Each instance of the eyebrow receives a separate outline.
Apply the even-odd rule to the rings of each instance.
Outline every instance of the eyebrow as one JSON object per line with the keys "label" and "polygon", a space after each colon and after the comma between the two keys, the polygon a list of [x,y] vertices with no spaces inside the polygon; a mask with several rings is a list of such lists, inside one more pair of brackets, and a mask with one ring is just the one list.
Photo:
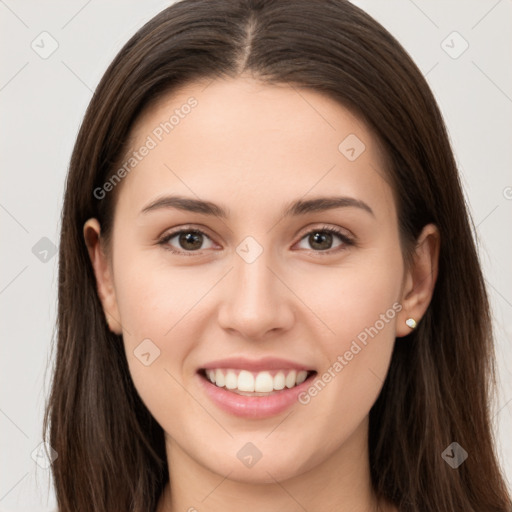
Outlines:
{"label": "eyebrow", "polygon": [[[282,217],[299,216],[314,212],[325,211],[338,208],[351,207],[355,207],[363,210],[375,217],[375,214],[369,205],[362,201],[351,197],[341,196],[331,196],[327,197],[320,197],[307,200],[297,200],[287,205],[282,213]],[[212,202],[198,199],[190,198],[182,196],[172,195],[158,198],[145,207],[140,213],[145,214],[156,210],[172,208],[227,219],[229,215],[229,210]]]}

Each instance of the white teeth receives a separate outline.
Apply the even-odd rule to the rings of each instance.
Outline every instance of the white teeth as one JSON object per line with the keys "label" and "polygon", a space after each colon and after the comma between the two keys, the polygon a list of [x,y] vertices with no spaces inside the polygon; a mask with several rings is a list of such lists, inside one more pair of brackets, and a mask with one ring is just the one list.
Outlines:
{"label": "white teeth", "polygon": [[254,392],[255,390],[255,383],[253,375],[249,372],[245,370],[241,370],[238,376],[238,385],[237,387],[239,391]]}
{"label": "white teeth", "polygon": [[296,380],[296,384],[298,385],[305,381],[307,377],[307,371],[300,371],[297,373]]}
{"label": "white teeth", "polygon": [[274,376],[274,382],[273,386],[275,390],[280,390],[284,389],[285,385],[285,376],[284,372],[280,371]]}
{"label": "white teeth", "polygon": [[215,382],[218,387],[224,387],[225,383],[224,373],[219,369],[217,369],[215,373]]}
{"label": "white teeth", "polygon": [[293,370],[287,374],[285,381],[285,384],[287,388],[291,388],[295,385],[296,381],[296,372],[297,371]]}
{"label": "white teeth", "polygon": [[285,388],[291,388],[304,382],[308,376],[308,372],[303,370],[299,371],[293,370],[279,370],[273,377],[270,371],[254,372],[250,372],[246,370],[222,369],[207,369],[206,374],[207,378],[218,387],[224,387],[229,390],[252,393],[270,393],[274,391],[279,391]]}
{"label": "white teeth", "polygon": [[256,378],[254,387],[256,392],[269,392],[273,391],[273,377],[267,371],[258,373]]}
{"label": "white teeth", "polygon": [[229,370],[226,372],[225,379],[225,384],[226,388],[230,390],[235,389],[238,387],[238,378],[234,371]]}

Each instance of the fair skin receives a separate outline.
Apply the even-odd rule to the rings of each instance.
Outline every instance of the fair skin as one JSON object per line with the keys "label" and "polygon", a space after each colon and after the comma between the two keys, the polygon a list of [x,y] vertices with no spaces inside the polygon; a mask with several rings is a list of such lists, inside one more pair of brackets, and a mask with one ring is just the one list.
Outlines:
{"label": "fair skin", "polygon": [[[101,227],[96,219],[88,219],[83,230],[97,281],[98,291],[111,331],[122,334],[132,379],[144,403],[165,432],[172,494],[167,487],[159,503],[158,512],[198,511],[329,511],[346,512],[395,511],[389,503],[377,503],[371,487],[367,444],[369,411],[379,394],[388,369],[395,340],[412,332],[404,321],[411,317],[420,321],[431,299],[437,275],[439,232],[429,224],[419,236],[413,266],[405,268],[400,245],[396,207],[385,173],[382,151],[369,129],[340,104],[317,92],[284,86],[264,85],[249,77],[192,84],[171,93],[142,114],[133,131],[133,149],[140,148],[155,128],[193,95],[198,103],[119,184],[110,254],[102,247]],[[388,315],[377,333],[307,405],[296,401],[284,411],[266,418],[241,418],[218,407],[205,392],[198,370],[210,361],[237,356],[253,359],[269,356],[294,360],[323,375],[366,327],[375,326],[382,314]],[[373,213],[354,205],[284,217],[282,211],[290,202],[326,196],[347,196],[366,203]],[[229,211],[226,218],[167,207],[141,213],[151,202],[171,194],[210,201]],[[177,235],[164,243],[180,253],[174,254],[157,241],[179,229],[202,229],[195,251]],[[349,134],[355,134],[367,148],[352,162],[337,148]],[[133,352],[147,338],[160,350],[160,356],[146,367]],[[250,235],[263,250],[250,264],[237,251],[238,245]],[[252,468],[242,464],[236,453],[250,441],[263,456]],[[336,228],[356,243],[352,245],[329,233],[315,245],[314,233],[327,226]]]}

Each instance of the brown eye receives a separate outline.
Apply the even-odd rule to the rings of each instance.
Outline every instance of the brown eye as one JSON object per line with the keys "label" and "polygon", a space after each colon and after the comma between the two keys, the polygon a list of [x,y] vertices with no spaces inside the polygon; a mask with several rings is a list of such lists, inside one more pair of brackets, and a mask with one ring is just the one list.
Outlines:
{"label": "brown eye", "polygon": [[[190,253],[196,252],[205,249],[212,248],[213,244],[208,236],[202,231],[194,229],[184,229],[165,235],[158,243],[171,251],[178,254],[191,255]],[[203,247],[205,240],[210,241],[210,246]]]}
{"label": "brown eye", "polygon": [[195,232],[183,232],[178,235],[178,241],[181,247],[182,248],[188,250],[197,250],[201,248],[202,242],[202,234]]}
{"label": "brown eye", "polygon": [[[334,248],[342,250],[344,247],[355,244],[350,238],[340,231],[331,227],[327,227],[319,229],[315,229],[306,234],[301,240],[301,242],[306,240],[308,245],[316,252],[324,252]],[[333,242],[337,238],[340,242],[333,247]],[[309,247],[302,247],[307,249]]]}
{"label": "brown eye", "polygon": [[316,249],[322,250],[326,250],[331,248],[333,240],[333,235],[330,233],[320,232],[316,232],[309,235],[308,240],[312,247]]}

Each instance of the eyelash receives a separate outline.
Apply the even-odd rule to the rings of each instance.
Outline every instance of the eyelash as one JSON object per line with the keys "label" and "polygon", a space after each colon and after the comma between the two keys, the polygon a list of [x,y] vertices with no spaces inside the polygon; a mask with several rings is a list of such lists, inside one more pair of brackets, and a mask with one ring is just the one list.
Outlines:
{"label": "eyelash", "polygon": [[[306,233],[300,238],[299,242],[308,236],[314,233],[329,233],[338,237],[343,243],[343,245],[337,248],[324,250],[310,250],[321,255],[330,255],[342,251],[348,246],[354,246],[356,245],[355,241],[350,238],[339,230],[329,226],[324,226],[321,228],[315,228]],[[202,230],[195,228],[182,228],[182,229],[169,233],[162,237],[158,242],[164,249],[169,250],[172,254],[191,256],[197,255],[202,250],[192,251],[179,251],[168,245],[169,240],[182,233],[189,233],[200,234],[210,239],[210,237]]]}

